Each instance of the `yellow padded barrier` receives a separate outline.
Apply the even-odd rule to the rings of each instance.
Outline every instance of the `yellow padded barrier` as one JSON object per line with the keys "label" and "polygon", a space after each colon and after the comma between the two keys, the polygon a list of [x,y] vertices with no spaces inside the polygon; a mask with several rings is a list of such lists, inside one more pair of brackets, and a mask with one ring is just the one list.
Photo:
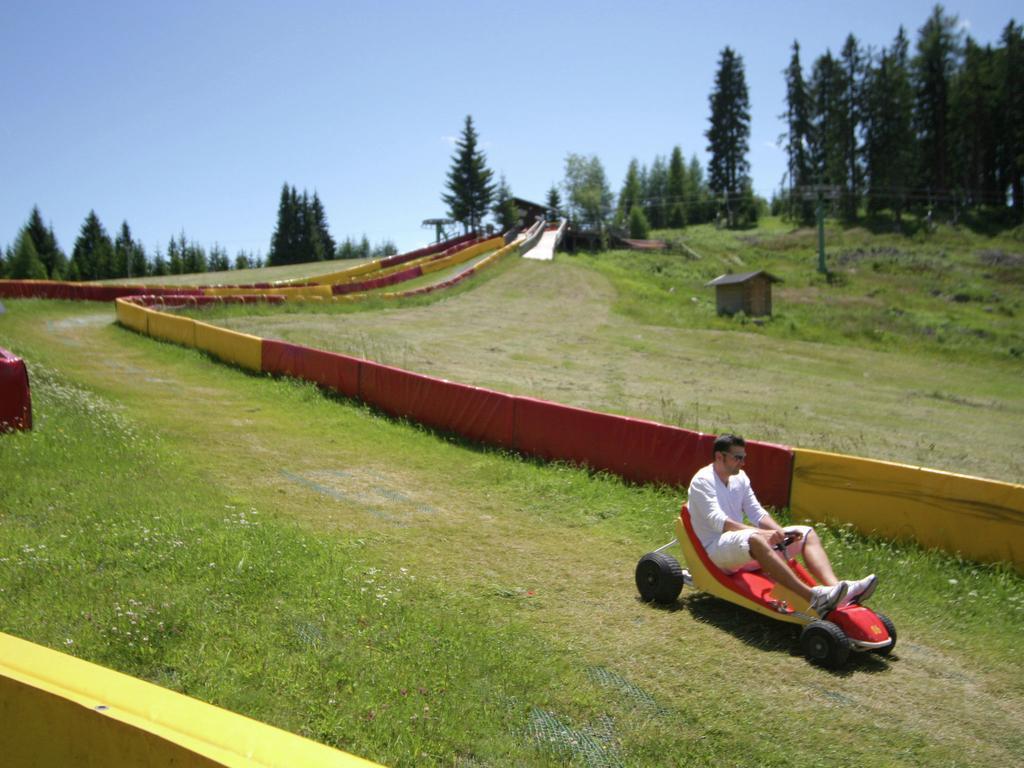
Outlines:
{"label": "yellow padded barrier", "polygon": [[149,311],[138,305],[119,298],[115,303],[117,319],[121,324],[133,329],[142,334],[148,334],[148,321]]}
{"label": "yellow padded barrier", "polygon": [[195,346],[227,362],[258,372],[262,369],[262,338],[229,330],[197,321],[195,321]]}
{"label": "yellow padded barrier", "polygon": [[345,281],[352,277],[361,276],[377,271],[382,263],[382,259],[377,259],[334,272],[325,274],[310,278],[299,278],[283,282],[283,286],[289,283],[306,282],[315,282],[319,284],[331,284]]}
{"label": "yellow padded barrier", "polygon": [[203,289],[206,295],[215,296],[230,296],[259,294],[264,295],[280,295],[292,298],[315,296],[328,297],[332,294],[330,285],[319,285],[315,286],[264,288],[259,289],[227,287]]}
{"label": "yellow padded barrier", "polygon": [[899,464],[795,448],[791,504],[794,520],[827,520],[852,523],[862,532],[890,538],[912,539],[929,548],[938,548],[981,561],[1007,561],[1024,571],[1024,486]]}
{"label": "yellow padded barrier", "polygon": [[155,338],[162,339],[190,347],[196,346],[195,321],[189,318],[176,316],[168,313],[154,311],[149,314],[148,321],[148,333]]}
{"label": "yellow padded barrier", "polygon": [[37,766],[41,768],[76,768],[80,766],[181,768],[298,766],[344,768],[368,768],[376,764],[172,691],[5,634],[0,634],[0,743],[4,752],[0,758],[4,766]]}
{"label": "yellow padded barrier", "polygon": [[504,244],[504,238],[499,236],[479,243],[442,259],[422,265],[423,274],[429,274],[462,263],[490,250],[501,248]]}

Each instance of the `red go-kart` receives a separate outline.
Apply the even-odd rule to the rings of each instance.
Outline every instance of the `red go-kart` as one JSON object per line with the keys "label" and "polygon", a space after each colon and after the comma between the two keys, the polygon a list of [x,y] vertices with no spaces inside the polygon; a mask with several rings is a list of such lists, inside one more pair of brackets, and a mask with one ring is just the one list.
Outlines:
{"label": "red go-kart", "polygon": [[[640,558],[636,570],[636,583],[643,601],[667,604],[675,602],[685,584],[774,619],[801,625],[800,646],[811,661],[835,669],[845,664],[851,651],[887,654],[893,650],[897,637],[895,626],[887,617],[864,606],[851,604],[835,609],[826,616],[818,617],[809,607],[808,601],[775,582],[762,569],[727,574],[711,561],[693,531],[688,508],[684,503],[676,526],[677,539]],[[813,587],[817,582],[797,560],[790,560],[789,565],[804,583]],[[677,543],[681,546],[688,569],[682,569],[678,561],[664,551]]]}

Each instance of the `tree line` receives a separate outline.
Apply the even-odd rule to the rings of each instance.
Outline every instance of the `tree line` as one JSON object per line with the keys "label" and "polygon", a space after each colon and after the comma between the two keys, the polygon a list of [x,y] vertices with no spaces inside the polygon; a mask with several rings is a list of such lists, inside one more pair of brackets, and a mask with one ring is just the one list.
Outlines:
{"label": "tree line", "polygon": [[[964,212],[984,212],[1013,225],[1024,220],[1024,50],[1021,25],[1012,20],[1005,26],[998,45],[982,45],[960,31],[958,19],[937,5],[919,31],[913,55],[906,31],[901,27],[891,45],[876,51],[862,46],[851,33],[837,57],[827,50],[805,75],[796,41],[786,71],[785,134],[779,139],[787,154],[787,173],[770,209],[805,224],[813,221],[819,195],[845,221],[888,212],[898,225],[903,214],[912,211],[927,217],[944,210],[956,221]],[[714,221],[729,227],[753,224],[769,204],[753,194],[749,163],[750,107],[742,57],[728,47],[722,49],[709,102],[707,175],[694,155],[686,165],[677,146],[668,161],[659,155],[648,167],[631,160],[618,197],[613,196],[599,158],[569,153],[563,182],[548,191],[547,206],[566,215],[579,228],[599,231],[609,226],[641,238],[651,230]],[[562,212],[562,190],[567,204]]]}
{"label": "tree line", "polygon": [[77,281],[115,279],[139,279],[147,277],[263,267],[262,257],[240,250],[232,260],[224,248],[217,244],[207,250],[181,233],[171,238],[163,252],[158,246],[151,256],[140,241],[135,239],[127,221],[123,222],[115,237],[111,237],[95,212],[91,210],[82,225],[69,258],[58,244],[51,225],[45,225],[38,207],[34,206],[27,222],[20,231],[12,247],[8,246],[0,256],[0,277],[15,279],[43,279]]}
{"label": "tree line", "polygon": [[232,260],[225,248],[216,243],[208,249],[186,237],[184,231],[170,238],[164,251],[158,246],[151,255],[139,240],[134,238],[128,222],[124,221],[114,237],[110,235],[94,211],[90,211],[81,227],[70,257],[58,245],[52,226],[45,224],[38,206],[34,206],[26,223],[19,232],[13,244],[0,251],[0,278],[21,279],[43,279],[77,281],[120,279],[136,280],[148,277],[261,268],[267,266],[349,258],[379,258],[397,253],[396,245],[388,239],[373,247],[365,235],[359,240],[349,237],[337,244],[328,232],[323,207],[315,192],[311,199],[305,191],[300,195],[286,183],[268,258],[240,249]]}
{"label": "tree line", "polygon": [[1021,26],[1012,20],[1004,28],[998,45],[982,45],[961,30],[958,19],[937,5],[918,32],[913,52],[905,29],[901,25],[890,45],[877,50],[866,48],[850,33],[837,56],[827,49],[805,73],[801,60],[799,42],[794,41],[789,65],[785,71],[786,92],[784,144],[788,159],[787,172],[777,206],[792,218],[808,222],[813,217],[814,195],[828,196],[835,212],[847,221],[855,220],[863,209],[870,215],[888,211],[898,226],[905,211],[947,211],[955,219],[967,211],[987,211],[1017,223],[1024,220],[1024,49]]}

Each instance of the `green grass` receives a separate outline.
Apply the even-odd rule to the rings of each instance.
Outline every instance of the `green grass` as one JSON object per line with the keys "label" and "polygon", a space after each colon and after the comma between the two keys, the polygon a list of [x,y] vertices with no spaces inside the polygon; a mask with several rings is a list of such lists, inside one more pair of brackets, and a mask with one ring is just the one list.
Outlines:
{"label": "green grass", "polygon": [[843,529],[822,531],[840,574],[880,573],[881,585],[872,603],[895,619],[901,640],[892,662],[862,656],[839,675],[812,667],[797,654],[791,628],[691,592],[671,611],[638,603],[631,573],[638,555],[667,541],[682,494],[668,489],[629,486],[611,477],[480,449],[391,419],[297,383],[250,375],[113,326],[111,308],[59,302],[9,301],[0,325],[4,345],[27,357],[32,375],[36,430],[0,438],[0,614],[4,631],[91,659],[391,765],[794,765],[1007,765],[1024,749],[1024,687],[1019,674],[1024,582],[1006,568],[982,567],[911,547],[865,540]]}

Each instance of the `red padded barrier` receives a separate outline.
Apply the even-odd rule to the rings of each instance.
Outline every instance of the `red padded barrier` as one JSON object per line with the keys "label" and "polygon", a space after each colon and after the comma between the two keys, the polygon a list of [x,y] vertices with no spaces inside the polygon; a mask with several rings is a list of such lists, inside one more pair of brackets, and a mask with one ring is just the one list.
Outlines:
{"label": "red padded barrier", "polygon": [[31,398],[27,369],[23,360],[7,350],[0,348],[0,431],[28,429],[32,428]]}
{"label": "red padded barrier", "polygon": [[689,481],[696,469],[707,463],[710,449],[704,451],[699,433],[626,417],[592,411],[526,397],[516,397],[515,448],[521,452],[547,459],[568,461],[615,473],[636,482],[658,482],[677,485]]}
{"label": "red padded barrier", "polygon": [[399,369],[364,361],[360,368],[360,399],[393,415],[409,418],[431,427],[456,433],[468,439],[509,448],[513,447],[513,433],[515,402],[514,396],[413,373]]}
{"label": "red padded barrier", "polygon": [[[680,486],[688,485],[696,471],[712,461],[715,436],[637,419],[581,409],[526,397],[516,397],[514,448],[524,453],[552,460],[564,460],[611,472],[635,482],[654,482]],[[789,489],[792,472],[792,452],[785,447],[748,441],[748,475],[761,502],[774,506],[786,506],[789,502]]]}
{"label": "red padded barrier", "polygon": [[476,234],[470,233],[464,235],[402,254],[396,255],[382,259],[380,263],[380,268],[385,268],[403,263],[441,251],[442,252],[465,245],[470,241],[475,241],[477,238]]}
{"label": "red padded barrier", "polygon": [[287,376],[313,382],[349,397],[355,398],[359,397],[359,385],[361,360],[343,355],[310,348],[281,341],[264,339],[262,346],[262,371],[269,373]]}
{"label": "red padded barrier", "polygon": [[333,284],[332,289],[333,295],[340,295],[369,290],[406,281],[422,275],[422,269],[419,265],[383,277],[345,284]]}
{"label": "red padded barrier", "polygon": [[[762,503],[778,507],[789,507],[794,461],[794,454],[792,449],[786,446],[770,443],[746,440],[746,461],[743,469],[748,475],[756,495]],[[711,449],[708,450],[706,463],[711,463]]]}

